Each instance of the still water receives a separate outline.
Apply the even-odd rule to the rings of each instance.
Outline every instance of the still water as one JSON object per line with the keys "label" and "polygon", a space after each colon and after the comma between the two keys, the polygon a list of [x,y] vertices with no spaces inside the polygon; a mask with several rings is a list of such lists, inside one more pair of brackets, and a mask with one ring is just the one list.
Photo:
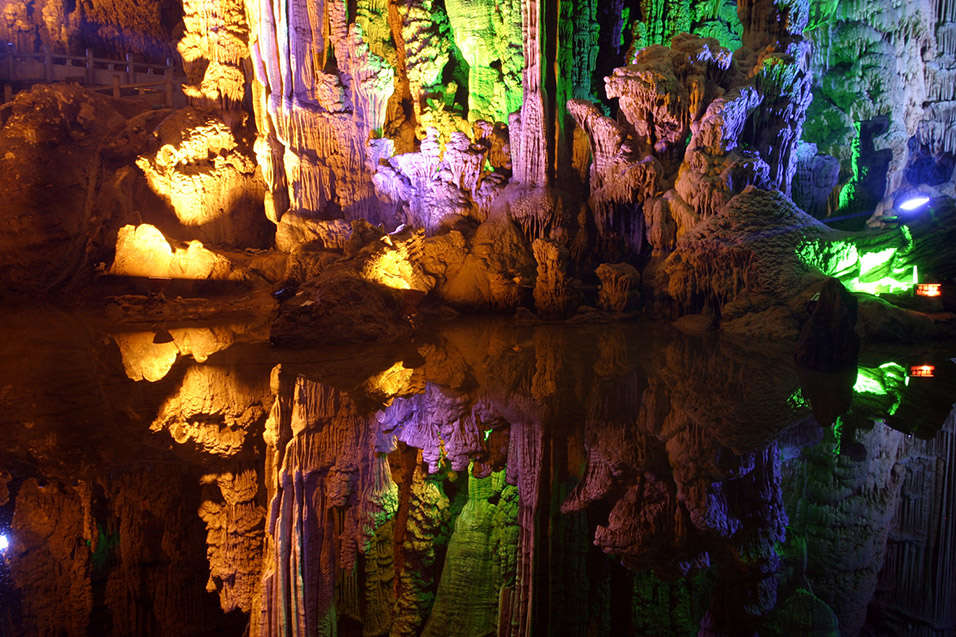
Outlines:
{"label": "still water", "polygon": [[864,351],[857,368],[841,374],[804,373],[792,365],[792,345],[683,335],[663,325],[525,325],[499,320],[449,322],[422,331],[411,343],[293,351],[268,346],[262,320],[127,328],[53,310],[0,316],[0,530],[7,543],[0,568],[0,633],[14,635],[952,635],[956,624],[956,531],[954,527],[956,352],[932,347]]}

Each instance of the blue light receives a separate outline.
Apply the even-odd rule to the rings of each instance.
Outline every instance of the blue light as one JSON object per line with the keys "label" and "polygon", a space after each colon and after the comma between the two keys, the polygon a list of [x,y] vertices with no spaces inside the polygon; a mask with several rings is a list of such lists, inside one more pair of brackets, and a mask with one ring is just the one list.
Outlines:
{"label": "blue light", "polygon": [[5,552],[9,545],[9,540],[6,534],[0,534],[0,553]]}
{"label": "blue light", "polygon": [[917,210],[927,204],[930,200],[930,198],[924,195],[920,195],[912,197],[906,199],[897,205],[900,210],[909,212]]}

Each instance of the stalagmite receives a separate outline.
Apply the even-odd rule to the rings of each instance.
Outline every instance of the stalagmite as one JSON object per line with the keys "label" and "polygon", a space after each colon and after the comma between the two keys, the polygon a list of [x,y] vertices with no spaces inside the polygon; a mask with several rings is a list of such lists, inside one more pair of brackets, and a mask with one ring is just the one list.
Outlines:
{"label": "stalagmite", "polygon": [[532,245],[534,255],[537,262],[537,274],[534,291],[535,310],[542,318],[566,318],[576,311],[581,302],[580,282],[568,276],[568,255],[566,250],[552,240],[536,239]]}
{"label": "stalagmite", "polygon": [[599,293],[599,304],[601,308],[611,312],[619,313],[636,308],[640,300],[640,275],[636,268],[626,263],[602,264],[594,271],[601,282]]}

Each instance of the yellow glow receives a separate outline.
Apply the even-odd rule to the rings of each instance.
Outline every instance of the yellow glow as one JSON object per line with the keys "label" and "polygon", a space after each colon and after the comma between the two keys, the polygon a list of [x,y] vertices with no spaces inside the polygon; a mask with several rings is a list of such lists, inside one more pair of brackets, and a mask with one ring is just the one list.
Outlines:
{"label": "yellow glow", "polygon": [[125,276],[199,280],[227,278],[232,268],[227,260],[205,248],[200,241],[190,241],[185,248],[173,249],[161,232],[150,224],[142,224],[138,226],[126,225],[120,229],[117,236],[115,260],[108,273]]}
{"label": "yellow glow", "polygon": [[248,426],[256,419],[255,410],[247,408],[252,400],[248,388],[225,368],[202,365],[192,365],[187,367],[179,389],[168,397],[161,406],[154,421],[150,424],[150,430],[156,432],[167,431],[172,439],[179,444],[193,443],[206,453],[222,456],[232,456],[242,449]]}
{"label": "yellow glow", "polygon": [[126,225],[119,230],[116,243],[116,254],[114,262],[110,270],[110,274],[145,277],[154,276],[166,276],[173,257],[173,250],[161,232],[153,226],[148,224],[143,224],[138,226]]}
{"label": "yellow glow", "polygon": [[428,292],[434,285],[434,279],[425,273],[413,261],[412,254],[420,253],[422,234],[416,233],[404,239],[398,240],[387,235],[381,238],[381,243],[365,263],[361,273],[362,277],[368,281],[375,282],[394,289]]}
{"label": "yellow glow", "polygon": [[395,289],[412,289],[411,281],[414,276],[410,263],[397,251],[386,251],[369,261],[363,271],[363,278],[374,281]]}
{"label": "yellow glow", "polygon": [[[261,184],[253,178],[256,166],[254,160],[235,150],[237,143],[228,126],[215,118],[205,119],[196,114],[182,116],[180,136],[176,144],[164,144],[154,156],[140,156],[135,163],[143,172],[151,189],[169,203],[180,222],[188,226],[198,226],[214,221],[228,212],[231,203],[237,196],[250,195],[260,196]],[[217,80],[216,84],[220,90],[224,84]],[[209,93],[204,80],[203,93]],[[219,89],[212,87],[213,95]],[[229,68],[217,64],[220,69]]]}
{"label": "yellow glow", "polygon": [[150,331],[118,333],[111,336],[119,348],[127,377],[134,381],[145,380],[155,383],[166,376],[180,355],[191,356],[197,362],[202,363],[212,354],[227,347],[235,341],[228,332],[218,333],[208,328],[183,327],[168,330],[172,340],[168,342],[156,343],[156,332]]}
{"label": "yellow glow", "polygon": [[388,369],[369,379],[366,384],[366,389],[371,392],[384,394],[386,396],[394,396],[407,391],[411,385],[412,377],[414,373],[414,369],[405,368],[401,362],[397,362]]}
{"label": "yellow glow", "polygon": [[163,379],[175,363],[180,351],[175,342],[159,343],[154,343],[154,333],[150,331],[114,334],[112,337],[119,347],[124,367],[127,377],[134,381],[144,380],[155,382]]}

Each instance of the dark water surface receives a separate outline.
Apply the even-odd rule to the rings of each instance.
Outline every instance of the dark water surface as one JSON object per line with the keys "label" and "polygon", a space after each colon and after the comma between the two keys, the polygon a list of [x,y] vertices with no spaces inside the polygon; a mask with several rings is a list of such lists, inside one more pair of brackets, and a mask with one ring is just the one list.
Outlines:
{"label": "dark water surface", "polygon": [[[149,326],[136,331],[53,310],[0,316],[0,532],[9,540],[0,569],[0,631],[4,635],[544,635],[953,635],[956,628],[956,474],[953,401],[956,396],[956,350],[930,346],[864,351],[858,368],[842,374],[803,373],[792,365],[792,344],[685,336],[663,325],[522,325],[499,320],[453,322],[431,328],[407,344],[289,351],[268,346],[263,322]],[[912,377],[919,365],[933,365],[932,377]]]}

